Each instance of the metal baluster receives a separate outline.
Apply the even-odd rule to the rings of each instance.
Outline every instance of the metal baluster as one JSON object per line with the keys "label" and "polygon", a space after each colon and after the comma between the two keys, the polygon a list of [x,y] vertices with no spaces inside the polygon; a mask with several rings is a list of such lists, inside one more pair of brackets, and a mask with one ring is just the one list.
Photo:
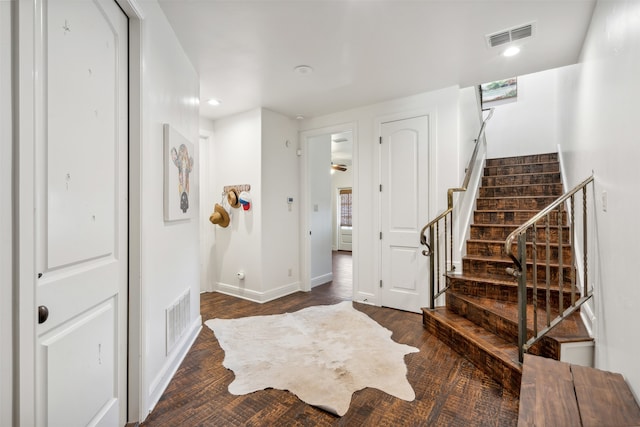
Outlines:
{"label": "metal baluster", "polygon": [[437,279],[437,292],[439,293],[441,289],[440,284],[440,239],[439,226],[439,222],[436,222],[436,239],[437,245],[436,243],[437,250],[436,254],[437,258],[436,261]]}
{"label": "metal baluster", "polygon": [[[430,268],[429,272],[430,278],[429,277],[430,287],[430,309],[435,309],[435,280],[434,275],[435,269],[433,252],[430,253],[429,260],[429,264]],[[429,245],[433,250],[434,234],[434,227],[430,225],[429,230]]]}
{"label": "metal baluster", "polygon": [[533,312],[533,332],[535,338],[538,334],[538,316],[537,310],[538,306],[537,301],[537,235],[537,223],[533,223],[532,248],[533,275],[533,288],[532,292]]}
{"label": "metal baluster", "polygon": [[527,332],[526,309],[527,302],[526,277],[526,233],[523,233],[518,236],[518,257],[520,264],[524,270],[520,272],[518,279],[518,306],[520,315],[518,321],[518,335],[519,357],[520,362],[522,362],[524,357],[524,347],[527,340]]}
{"label": "metal baluster", "polygon": [[546,327],[550,326],[551,319],[550,316],[550,252],[550,222],[549,213],[545,217],[545,228],[546,250],[546,268],[545,272],[546,296]]}
{"label": "metal baluster", "polygon": [[447,272],[447,258],[449,253],[448,250],[448,231],[447,222],[448,224],[447,217],[449,215],[445,215],[444,220],[444,265],[445,275]]}
{"label": "metal baluster", "polygon": [[584,284],[584,289],[583,296],[588,296],[588,252],[587,245],[588,241],[587,236],[587,197],[586,186],[584,186],[582,190],[583,196],[583,250],[584,276],[583,280]]}
{"label": "metal baluster", "polygon": [[575,204],[574,195],[571,195],[570,200],[570,236],[571,258],[571,303],[572,307],[575,306],[576,298],[576,274],[575,261],[576,257],[574,248],[575,246],[575,224],[574,226],[575,218]]}
{"label": "metal baluster", "polygon": [[453,246],[454,248],[453,239],[453,211],[451,211],[450,216],[451,214],[450,225],[451,230],[450,235],[450,260],[451,266],[450,270],[454,272],[455,268],[453,261]]}
{"label": "metal baluster", "polygon": [[[563,267],[563,260],[562,251],[560,250],[558,252],[558,275],[559,297],[559,313],[562,314],[564,310],[563,309],[564,302],[563,291],[564,272]],[[563,241],[562,234],[563,225],[562,216],[562,204],[558,205],[557,217],[558,239],[558,248],[560,249]]]}

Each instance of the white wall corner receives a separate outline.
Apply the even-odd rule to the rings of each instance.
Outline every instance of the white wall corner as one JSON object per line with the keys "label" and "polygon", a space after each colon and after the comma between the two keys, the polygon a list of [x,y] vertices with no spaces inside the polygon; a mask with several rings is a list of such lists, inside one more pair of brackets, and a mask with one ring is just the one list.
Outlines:
{"label": "white wall corner", "polygon": [[151,383],[149,389],[148,413],[151,413],[169,384],[171,380],[177,371],[200,332],[202,328],[202,317],[198,316],[192,323],[178,344],[174,348],[172,352],[167,359],[163,367]]}

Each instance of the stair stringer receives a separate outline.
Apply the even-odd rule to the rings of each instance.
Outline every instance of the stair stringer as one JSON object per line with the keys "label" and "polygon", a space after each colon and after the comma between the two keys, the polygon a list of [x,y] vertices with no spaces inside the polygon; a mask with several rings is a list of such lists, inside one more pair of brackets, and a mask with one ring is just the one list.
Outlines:
{"label": "stair stringer", "polygon": [[[595,341],[596,335],[594,328],[596,324],[596,319],[594,303],[594,298],[592,298],[581,306],[580,313],[584,324],[589,334]],[[557,144],[557,150],[561,181],[564,188],[571,188],[568,182],[565,166],[564,155],[561,144]],[[584,274],[584,265],[582,257],[578,256],[574,257],[576,272],[576,285],[579,289],[583,289],[585,281]],[[582,254],[584,249],[582,235],[582,227],[574,227],[574,241],[573,248],[574,254]],[[580,360],[589,357],[591,361],[591,365],[584,365],[585,366],[593,366],[593,354],[589,355],[580,355]],[[597,232],[594,231],[591,237],[597,239]],[[597,242],[591,246],[594,248],[598,247]],[[568,361],[571,363],[582,365],[582,363]],[[571,223],[571,217],[567,220]],[[594,289],[594,294],[598,293]],[[594,196],[591,200],[595,200]],[[570,206],[566,206],[567,210]]]}

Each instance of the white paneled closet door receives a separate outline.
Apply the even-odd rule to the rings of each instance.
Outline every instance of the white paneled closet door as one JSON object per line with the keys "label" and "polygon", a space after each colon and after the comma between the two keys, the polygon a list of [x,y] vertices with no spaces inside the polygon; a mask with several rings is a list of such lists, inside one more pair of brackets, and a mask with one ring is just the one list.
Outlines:
{"label": "white paneled closet door", "polygon": [[381,228],[381,292],[380,297],[381,305],[408,311],[418,312],[428,304],[428,266],[420,250],[419,232],[428,215],[428,168],[429,120],[428,116],[411,118],[383,123],[381,129],[382,138],[380,156],[381,198],[380,214]]}
{"label": "white paneled closet door", "polygon": [[128,106],[127,59],[128,55],[127,18],[113,0],[78,1],[50,0],[42,3],[44,23],[43,52],[45,60],[42,103],[43,129],[36,148],[36,191],[37,195],[36,262],[38,273],[36,300],[39,314],[36,348],[37,425],[60,426],[122,426],[126,420],[126,373],[128,182]]}

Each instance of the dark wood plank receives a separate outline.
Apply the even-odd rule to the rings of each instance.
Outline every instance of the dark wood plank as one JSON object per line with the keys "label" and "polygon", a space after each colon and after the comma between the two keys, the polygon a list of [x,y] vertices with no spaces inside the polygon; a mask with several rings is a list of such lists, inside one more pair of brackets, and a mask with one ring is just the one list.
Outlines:
{"label": "dark wood plank", "polygon": [[518,421],[518,426],[561,426],[565,427],[580,426],[580,415],[575,397],[571,370],[569,364],[526,354],[524,359],[520,397],[520,405]]}
{"label": "dark wood plank", "polygon": [[576,396],[580,410],[583,426],[587,427],[612,426],[640,426],[640,409],[622,375],[615,373],[580,366],[572,365],[572,371]]}
{"label": "dark wood plank", "polygon": [[[349,411],[341,418],[306,404],[289,392],[269,389],[242,396],[231,395],[227,388],[233,379],[233,373],[222,366],[224,354],[211,330],[203,328],[179,369],[153,411],[142,425],[147,426],[428,426],[514,426],[517,420],[518,398],[509,392],[423,328],[419,314],[355,303],[354,307],[363,312],[393,332],[392,338],[397,341],[418,347],[420,352],[405,356],[409,381],[415,390],[416,399],[411,403],[393,397],[371,387],[354,393]],[[314,288],[311,292],[301,292],[264,304],[259,304],[216,293],[201,294],[201,312],[204,321],[215,317],[228,318],[281,313],[319,304],[331,304],[350,299],[351,293],[350,273],[334,275],[334,282]],[[350,269],[350,258],[347,253],[336,253],[341,259],[334,263],[334,268]]]}

